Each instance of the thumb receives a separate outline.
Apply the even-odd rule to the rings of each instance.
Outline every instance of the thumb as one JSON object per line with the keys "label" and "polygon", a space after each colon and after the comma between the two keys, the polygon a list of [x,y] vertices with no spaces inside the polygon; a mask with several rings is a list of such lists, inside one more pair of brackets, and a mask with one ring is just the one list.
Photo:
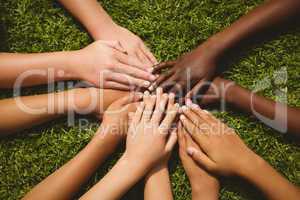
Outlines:
{"label": "thumb", "polygon": [[203,167],[209,171],[212,171],[214,167],[215,163],[209,158],[208,158],[206,154],[205,154],[200,150],[195,149],[197,148],[192,147],[188,147],[187,150],[188,155],[199,165]]}

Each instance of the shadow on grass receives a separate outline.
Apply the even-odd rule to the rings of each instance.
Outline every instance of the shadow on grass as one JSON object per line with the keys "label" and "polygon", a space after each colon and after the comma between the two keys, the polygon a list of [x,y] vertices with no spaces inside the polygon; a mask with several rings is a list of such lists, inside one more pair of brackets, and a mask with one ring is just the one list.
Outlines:
{"label": "shadow on grass", "polygon": [[7,52],[8,50],[8,44],[7,40],[8,36],[7,35],[7,31],[5,26],[0,20],[0,52]]}
{"label": "shadow on grass", "polygon": [[220,74],[229,69],[229,67],[236,63],[238,63],[242,57],[248,57],[251,51],[251,49],[261,46],[273,40],[278,38],[278,37],[293,33],[300,32],[299,25],[300,27],[300,22],[295,19],[288,22],[283,25],[283,26],[271,28],[255,35],[241,42],[240,42],[238,46],[232,50],[225,52],[219,63],[218,72],[216,73]]}

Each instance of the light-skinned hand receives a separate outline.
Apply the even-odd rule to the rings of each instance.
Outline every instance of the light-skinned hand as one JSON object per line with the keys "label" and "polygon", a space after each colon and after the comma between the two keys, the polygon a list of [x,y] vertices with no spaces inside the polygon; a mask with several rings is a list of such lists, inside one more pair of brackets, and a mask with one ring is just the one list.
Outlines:
{"label": "light-skinned hand", "polygon": [[256,156],[256,154],[250,150],[235,132],[235,131],[227,126],[208,112],[201,109],[197,104],[192,104],[190,100],[186,101],[188,106],[183,107],[182,110],[183,114],[180,116],[180,120],[183,126],[200,148],[198,149],[191,146],[187,148],[187,151],[192,158],[201,166],[210,172],[220,175],[238,175],[242,172],[243,168],[250,164]]}
{"label": "light-skinned hand", "polygon": [[175,144],[177,140],[177,135],[175,131],[170,133],[171,126],[177,114],[178,108],[179,108],[178,104],[174,104],[174,100],[168,98],[167,94],[157,96],[155,95],[150,95],[149,92],[145,92],[144,96],[143,101],[139,106],[133,118],[127,135],[126,150],[124,154],[125,158],[133,160],[138,161],[145,166],[150,168],[163,159],[169,154]]}
{"label": "light-skinned hand", "polygon": [[151,74],[152,69],[148,67],[135,57],[126,54],[124,49],[119,42],[115,41],[97,41],[80,50],[74,52],[74,56],[70,58],[70,62],[72,62],[72,67],[71,71],[72,76],[81,80],[86,81],[98,87],[108,89],[129,90],[136,87],[148,87],[151,83],[151,81],[154,81],[156,77]]}
{"label": "light-skinned hand", "polygon": [[97,133],[102,134],[111,134],[122,138],[126,136],[128,129],[128,113],[136,109],[137,104],[138,105],[137,101],[141,100],[143,98],[143,94],[141,93],[130,93],[130,94],[122,98],[117,100],[110,105],[104,113],[102,122],[100,127]]}
{"label": "light-skinned hand", "polygon": [[140,38],[127,29],[123,27],[113,23],[109,28],[101,31],[101,37],[100,35],[101,40],[110,40],[119,41],[124,48],[127,53],[131,56],[137,58],[141,62],[149,67],[153,66],[153,65],[157,64],[157,60],[148,48]]}
{"label": "light-skinned hand", "polygon": [[187,150],[188,147],[196,149],[197,151],[201,151],[199,147],[193,140],[191,137],[183,127],[181,122],[178,122],[178,129],[177,129],[179,148],[179,154],[182,164],[187,175],[192,189],[192,195],[193,199],[206,199],[204,200],[213,199],[218,199],[219,193],[220,184],[216,177],[213,176],[207,172],[196,163],[193,158],[188,155]]}

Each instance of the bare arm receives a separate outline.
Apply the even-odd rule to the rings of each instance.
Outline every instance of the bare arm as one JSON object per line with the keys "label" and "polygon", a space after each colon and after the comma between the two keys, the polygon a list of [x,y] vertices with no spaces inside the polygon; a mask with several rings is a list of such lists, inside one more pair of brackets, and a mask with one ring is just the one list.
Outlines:
{"label": "bare arm", "polygon": [[214,101],[222,101],[233,105],[254,115],[267,125],[277,130],[285,133],[286,132],[290,133],[298,137],[300,136],[300,125],[298,120],[300,115],[300,109],[291,107],[283,103],[276,102],[272,100],[259,95],[240,86],[231,81],[223,79],[218,77],[213,82],[207,93],[204,96],[201,102],[203,104],[207,104]]}
{"label": "bare arm", "polygon": [[41,198],[41,196],[46,200],[56,199],[59,200],[71,199],[78,192],[80,188],[90,177],[107,157],[113,152],[117,145],[120,140],[117,135],[113,135],[102,133],[99,130],[97,134],[87,146],[75,157],[36,186],[23,198],[32,200]]}
{"label": "bare arm", "polygon": [[141,62],[136,58],[126,54],[124,48],[116,41],[97,41],[80,50],[64,52],[40,53],[33,54],[11,53],[0,53],[0,67],[1,71],[0,78],[0,88],[11,88],[51,83],[56,81],[65,80],[77,80],[86,81],[99,88],[111,89],[128,90],[133,86],[146,87],[150,85],[149,81],[153,81],[155,78],[145,67],[146,65]]}
{"label": "bare arm", "polygon": [[157,63],[156,59],[147,47],[140,38],[128,30],[116,24],[106,12],[97,0],[58,0],[86,27],[86,28],[91,35],[95,40],[110,40],[119,41],[124,48],[128,53],[128,54],[137,58],[148,67],[150,67]]}
{"label": "bare arm", "polygon": [[[102,200],[109,199],[119,199],[124,193],[147,173],[151,169],[168,155],[169,155],[177,140],[176,132],[172,132],[169,138],[166,137],[173,121],[175,119],[179,106],[174,104],[174,98],[170,99],[169,100],[167,95],[156,102],[156,96],[150,96],[148,91],[144,96],[144,101],[137,109],[130,125],[127,136],[125,153],[123,155],[117,163],[105,177],[101,180],[82,197],[82,199],[99,199],[100,196]],[[166,108],[166,114],[163,120],[162,115],[165,111]],[[168,100],[168,108],[165,107]],[[150,128],[144,128],[146,127],[152,127]]]}
{"label": "bare arm", "polygon": [[[52,53],[42,53],[32,54],[10,53],[0,53],[0,66],[1,70],[0,81],[0,88],[12,88],[18,79],[19,84],[15,87],[38,85],[61,80],[71,80],[75,78],[72,75],[70,62],[72,55],[70,52],[56,52]],[[21,76],[19,75],[24,74]]]}
{"label": "bare arm", "polygon": [[172,200],[173,198],[171,184],[169,176],[169,171],[167,166],[158,166],[151,170],[147,175],[145,180],[144,199],[147,200],[153,200],[157,199]]}
{"label": "bare arm", "polygon": [[92,114],[102,115],[103,113],[112,102],[129,93],[125,92],[112,90],[105,90],[93,88],[85,89],[75,89],[63,92],[54,93],[39,95],[22,97],[0,100],[0,112],[6,114],[0,116],[0,136],[8,135],[16,132],[48,121],[72,112],[82,114]]}
{"label": "bare arm", "polygon": [[211,44],[215,51],[214,52],[217,57],[224,53],[224,52],[233,48],[239,44],[239,43],[252,37],[253,35],[258,34],[271,28],[279,27],[288,20],[299,15],[300,3],[298,0],[284,0],[286,1],[278,0],[267,0],[266,2],[242,17],[224,30],[212,36],[207,42]]}
{"label": "bare arm", "polygon": [[[222,31],[212,36],[206,41],[190,52],[182,56],[174,62],[161,63],[154,71],[155,73],[165,68],[171,68],[169,73],[162,75],[157,79],[156,83],[152,88],[157,85],[162,87],[165,89],[171,89],[171,92],[179,92],[183,88],[188,90],[186,97],[190,98],[196,95],[204,89],[207,81],[211,81],[215,77],[218,64],[221,58],[225,57],[226,52],[233,50],[241,43],[248,40],[257,34],[259,34],[271,28],[278,27],[284,24],[288,20],[292,18],[296,18],[300,8],[300,1],[296,0],[270,0],[251,11]],[[191,81],[193,81],[191,85],[186,84]]]}
{"label": "bare arm", "polygon": [[[169,159],[171,155],[172,154],[169,154],[159,163],[152,169],[148,173],[145,178],[144,199],[147,200],[154,200],[158,199],[171,200],[173,199],[171,184],[169,175],[168,164]],[[163,93],[162,88],[157,88],[156,95],[160,98]],[[176,97],[172,94],[168,94],[170,99],[174,99]],[[159,98],[157,98],[157,101],[159,101]]]}
{"label": "bare arm", "polygon": [[95,0],[59,0],[59,2],[63,4],[65,8],[81,22],[86,28],[95,40],[101,39],[102,31],[104,31],[104,29],[110,29],[114,26],[116,25],[112,19],[101,6],[100,3]]}
{"label": "bare arm", "polygon": [[112,153],[121,139],[123,139],[127,131],[126,123],[120,123],[128,120],[128,112],[131,111],[132,107],[130,103],[139,100],[140,96],[136,95],[128,95],[112,103],[104,114],[102,123],[96,134],[90,143],[74,158],[52,174],[35,187],[26,195],[24,199],[40,199],[41,195],[45,199],[71,199],[85,182],[86,182],[108,155]]}
{"label": "bare arm", "polygon": [[[267,198],[273,200],[288,199],[295,200],[299,198],[300,190],[277,172],[265,161],[248,148],[236,133],[231,129],[221,122],[208,112],[200,109],[197,105],[189,104],[188,107],[184,109],[184,115],[180,116],[181,123],[201,149],[196,149],[190,146],[187,149],[188,154],[200,165],[210,172],[218,175],[227,176],[240,176],[246,179],[252,183],[264,193]],[[205,130],[200,128],[203,123],[207,124]],[[236,159],[236,155],[240,155],[240,159]]]}

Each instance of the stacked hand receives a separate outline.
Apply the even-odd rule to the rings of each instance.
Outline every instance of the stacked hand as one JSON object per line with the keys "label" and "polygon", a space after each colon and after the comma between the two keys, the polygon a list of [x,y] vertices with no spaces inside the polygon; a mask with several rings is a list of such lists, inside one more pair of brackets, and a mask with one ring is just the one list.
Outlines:
{"label": "stacked hand", "polygon": [[[214,117],[213,115],[206,111],[199,108],[196,104],[192,104],[189,99],[186,106],[182,108],[183,115],[180,116],[180,120],[183,126],[199,147],[198,149],[191,146],[187,148],[187,151],[192,158],[202,167],[212,173],[220,175],[240,175],[244,169],[256,159],[256,155],[247,147],[233,129],[229,128],[223,123]],[[236,159],[238,155],[239,159]]]}
{"label": "stacked hand", "polygon": [[151,74],[152,69],[135,57],[130,55],[127,55],[125,50],[119,42],[113,41],[96,41],[90,45],[85,48],[75,52],[74,53],[72,58],[70,58],[70,62],[73,63],[70,72],[71,76],[78,79],[87,81],[98,87],[102,88],[106,88],[124,90],[129,90],[133,88],[140,87],[149,87],[152,81],[153,81],[157,78]]}
{"label": "stacked hand", "polygon": [[198,94],[200,92],[204,92],[205,88],[208,86],[208,82],[211,81],[215,74],[217,58],[214,52],[209,50],[209,49],[205,43],[196,49],[184,55],[177,60],[163,63],[159,64],[154,70],[154,74],[160,72],[163,70],[167,70],[167,72],[161,74],[160,76],[150,88],[150,91],[154,89],[158,86],[163,88],[165,91],[169,91],[178,94],[182,97],[186,95],[187,97],[191,97]]}
{"label": "stacked hand", "polygon": [[157,64],[157,60],[139,37],[128,30],[114,23],[112,23],[109,28],[102,30],[99,39],[104,40],[108,40],[119,41],[124,48],[127,53],[132,57],[134,57],[147,66],[150,67],[156,64]]}
{"label": "stacked hand", "polygon": [[142,164],[148,168],[159,162],[167,157],[175,144],[177,140],[177,136],[175,132],[170,133],[170,129],[173,122],[177,114],[178,108],[178,104],[174,104],[174,98],[169,98],[167,94],[161,95],[161,92],[157,95],[151,95],[146,91],[143,101],[139,106],[133,118],[127,135],[126,150],[124,154],[126,158],[135,160],[139,159]]}

